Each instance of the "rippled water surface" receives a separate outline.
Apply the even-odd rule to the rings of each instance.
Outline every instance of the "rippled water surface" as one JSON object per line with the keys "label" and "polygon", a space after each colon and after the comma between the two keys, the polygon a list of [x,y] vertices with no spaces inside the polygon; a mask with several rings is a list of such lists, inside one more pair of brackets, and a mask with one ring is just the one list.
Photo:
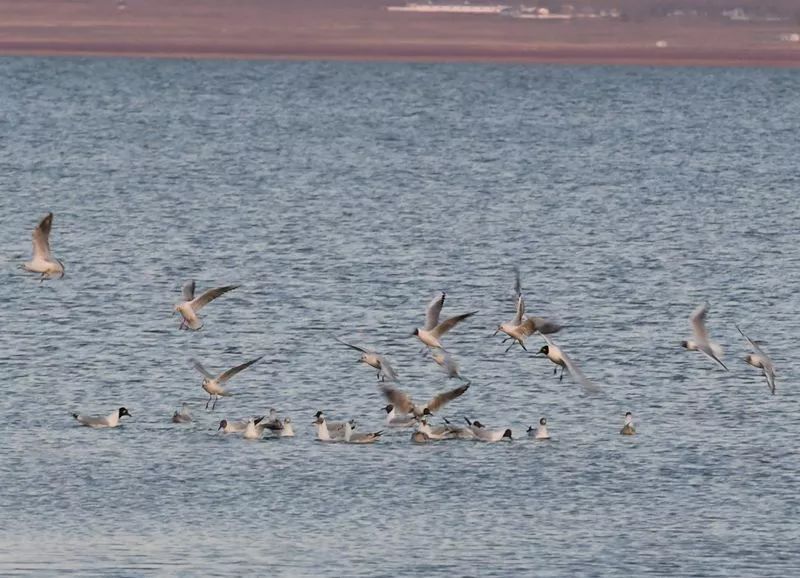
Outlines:
{"label": "rippled water surface", "polygon": [[[359,576],[796,575],[800,570],[797,374],[800,190],[800,76],[797,71],[373,64],[263,63],[49,59],[0,59],[0,315],[0,364],[6,389],[0,400],[0,573],[303,575]],[[411,445],[408,430],[388,432],[374,447],[315,443],[311,423],[317,408],[334,418],[355,417],[363,431],[382,428],[383,402],[372,371],[333,339],[334,334],[387,353],[401,375],[402,386],[421,400],[452,384],[409,336],[433,294],[447,290],[446,314],[479,311],[445,339],[473,386],[440,414],[458,420],[465,415],[514,432],[514,442],[490,445],[466,442]],[[520,267],[529,312],[556,318],[568,325],[556,338],[603,392],[586,394],[567,376],[559,383],[532,336],[528,355],[487,336],[512,315],[513,266]],[[263,413],[271,406],[294,418],[297,438],[251,442],[215,433],[217,420]],[[30,253],[30,230],[47,211],[55,212],[52,249],[66,264],[66,278],[43,283],[16,268]],[[171,309],[189,277],[201,288],[234,283],[243,285],[206,308],[201,332],[179,332]],[[703,300],[709,300],[711,335],[725,347],[729,373],[678,345],[689,333],[687,316]],[[234,393],[209,413],[190,356],[219,371],[261,354],[265,359],[230,382]],[[771,396],[759,371],[742,362],[747,348],[734,323],[763,343],[779,370],[777,395]],[[106,413],[122,404],[134,415],[115,431],[77,428],[70,412]],[[554,441],[534,444],[524,430],[545,414]],[[182,400],[191,404],[196,422],[176,427],[168,420]],[[634,412],[639,434],[631,439],[618,434],[626,410]]]}

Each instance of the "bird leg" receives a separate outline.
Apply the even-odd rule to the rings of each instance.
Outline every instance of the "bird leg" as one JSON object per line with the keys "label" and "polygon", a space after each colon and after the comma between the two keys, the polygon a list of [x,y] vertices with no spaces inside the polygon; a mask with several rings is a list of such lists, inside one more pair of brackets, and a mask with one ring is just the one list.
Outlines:
{"label": "bird leg", "polygon": [[528,351],[526,347],[522,341],[518,341],[519,345],[527,352]]}
{"label": "bird leg", "polygon": [[560,383],[563,379],[564,367],[563,365],[561,368],[561,373],[559,379]]}
{"label": "bird leg", "polygon": [[215,396],[214,398],[214,402],[213,402],[211,410],[213,411],[215,408],[217,401],[219,397],[220,396]]}
{"label": "bird leg", "polygon": [[505,350],[506,354],[516,343],[516,341],[514,342],[512,342]]}
{"label": "bird leg", "polygon": [[209,400],[208,398],[207,402],[205,406],[205,409],[208,409],[208,406],[211,401],[212,397],[212,395],[209,395]]}
{"label": "bird leg", "polygon": [[555,366],[554,369],[553,374],[556,375],[558,371],[558,366]]}

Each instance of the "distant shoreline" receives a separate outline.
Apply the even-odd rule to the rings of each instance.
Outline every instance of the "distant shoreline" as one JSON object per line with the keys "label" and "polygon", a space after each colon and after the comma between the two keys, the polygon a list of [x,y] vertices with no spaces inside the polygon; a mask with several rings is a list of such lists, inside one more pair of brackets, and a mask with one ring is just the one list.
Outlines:
{"label": "distant shoreline", "polygon": [[452,46],[445,50],[439,47],[413,46],[371,46],[367,52],[363,46],[334,45],[326,46],[287,46],[261,47],[205,45],[174,46],[170,45],[140,45],[117,43],[78,44],[55,42],[16,42],[0,41],[0,57],[27,56],[52,57],[155,58],[159,59],[313,61],[457,63],[600,65],[675,67],[743,67],[800,68],[800,50],[709,50],[657,48],[595,47],[577,48],[573,47],[529,49],[525,48],[515,49],[493,46]]}

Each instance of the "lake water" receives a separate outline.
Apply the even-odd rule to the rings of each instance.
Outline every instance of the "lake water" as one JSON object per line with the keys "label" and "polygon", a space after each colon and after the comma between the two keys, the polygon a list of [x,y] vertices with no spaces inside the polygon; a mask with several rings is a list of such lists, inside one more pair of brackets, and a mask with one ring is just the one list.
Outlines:
{"label": "lake water", "polygon": [[[302,575],[359,576],[793,575],[800,572],[797,374],[800,244],[800,73],[780,70],[315,63],[261,63],[10,58],[0,60],[0,320],[0,365],[7,390],[0,400],[0,574]],[[409,430],[391,431],[375,446],[325,445],[313,440],[312,415],[321,408],[332,418],[356,417],[362,431],[381,429],[384,403],[372,373],[334,335],[386,352],[401,375],[402,385],[420,401],[453,384],[408,335],[422,323],[425,305],[442,288],[449,294],[443,315],[479,311],[445,339],[472,384],[469,392],[439,413],[514,429],[515,442],[498,444],[459,442],[412,445]],[[499,323],[513,317],[513,266],[520,267],[529,312],[558,319],[569,326],[555,338],[603,392],[589,395],[567,376],[559,383],[533,336],[527,354],[487,337]],[[297,438],[252,442],[215,433],[217,420],[264,413],[271,406],[293,417]],[[16,268],[30,253],[30,231],[47,211],[54,211],[52,250],[67,265],[65,279],[43,283]],[[204,288],[236,282],[243,286],[205,308],[201,332],[178,331],[172,307],[189,277]],[[688,314],[704,299],[710,301],[710,334],[725,347],[729,373],[678,344],[689,335]],[[265,358],[229,383],[234,394],[209,413],[190,356],[219,371],[259,355]],[[759,371],[743,363],[748,348],[733,324],[737,323],[773,356],[778,370],[777,393],[771,396]],[[70,412],[107,413],[122,404],[134,415],[115,431],[78,428]],[[524,430],[547,415],[553,442],[533,443]],[[191,404],[196,422],[176,427],[169,418],[183,400]],[[629,409],[640,433],[631,439],[617,434]]]}

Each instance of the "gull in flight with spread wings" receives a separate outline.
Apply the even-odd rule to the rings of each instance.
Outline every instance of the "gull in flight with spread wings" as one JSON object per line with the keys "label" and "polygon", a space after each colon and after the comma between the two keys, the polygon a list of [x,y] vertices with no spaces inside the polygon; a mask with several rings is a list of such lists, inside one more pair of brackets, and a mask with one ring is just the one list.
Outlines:
{"label": "gull in flight with spread wings", "polygon": [[522,294],[518,269],[515,269],[515,293],[516,313],[514,317],[511,321],[500,324],[492,336],[493,338],[499,331],[504,333],[508,336],[503,339],[503,343],[512,339],[512,343],[506,348],[506,352],[510,350],[515,344],[519,344],[526,352],[525,342],[526,338],[537,332],[544,334],[550,334],[558,332],[561,328],[559,324],[540,317],[526,317],[524,299]]}
{"label": "gull in flight with spread wings", "polygon": [[203,326],[197,314],[203,307],[218,297],[239,287],[238,285],[225,286],[211,289],[206,291],[198,297],[195,297],[195,281],[191,280],[184,285],[182,289],[183,302],[174,305],[174,311],[178,313],[182,316],[182,321],[179,329],[200,330]]}
{"label": "gull in flight with spread wings", "polygon": [[443,291],[441,294],[432,300],[427,309],[426,314],[426,322],[424,328],[419,328],[415,329],[412,335],[416,336],[423,344],[430,348],[444,349],[440,339],[450,330],[462,321],[474,315],[477,311],[470,312],[451,317],[441,322],[439,320],[440,314],[443,307],[446,295]]}
{"label": "gull in flight with spread wings", "polygon": [[554,369],[554,376],[557,372],[559,367],[561,367],[561,373],[559,380],[560,382],[563,378],[565,368],[573,379],[582,385],[587,391],[599,391],[598,386],[591,382],[575,364],[567,354],[549,338],[542,333],[542,338],[546,341],[546,345],[542,346],[538,353],[546,355],[549,360],[557,366]]}
{"label": "gull in flight with spread wings", "polygon": [[383,386],[382,391],[394,409],[402,413],[413,414],[414,417],[418,419],[425,415],[429,415],[436,411],[449,402],[459,397],[465,393],[471,384],[468,382],[454,389],[440,393],[425,404],[420,406],[414,403],[411,397],[405,392],[399,389],[387,386]]}
{"label": "gull in flight with spread wings", "polygon": [[53,213],[48,213],[40,222],[34,230],[32,234],[33,254],[31,261],[26,262],[22,266],[25,270],[41,274],[41,280],[48,279],[58,276],[60,278],[64,277],[65,270],[62,262],[52,256],[50,247],[49,238],[51,230],[53,217]]}
{"label": "gull in flight with spread wings", "polygon": [[223,385],[238,373],[246,369],[264,357],[259,355],[259,357],[241,364],[225,371],[217,376],[215,376],[205,369],[199,361],[193,359],[191,361],[195,369],[203,375],[202,388],[210,395],[205,407],[208,410],[208,404],[214,399],[211,409],[213,411],[219,397],[233,396],[233,394],[224,389]]}
{"label": "gull in flight with spread wings", "polygon": [[361,353],[359,361],[376,369],[377,371],[377,376],[380,381],[388,381],[393,382],[397,380],[397,374],[384,356],[373,351],[346,342],[340,339],[335,337],[338,342]]}
{"label": "gull in flight with spread wings", "polygon": [[720,365],[727,371],[727,368],[721,360],[723,351],[721,347],[716,343],[710,340],[709,334],[706,325],[706,320],[709,309],[709,303],[704,303],[696,308],[691,315],[689,319],[693,334],[694,340],[685,340],[681,342],[681,346],[690,351],[699,351]]}
{"label": "gull in flight with spread wings", "polygon": [[774,365],[771,359],[761,348],[758,343],[752,340],[746,335],[742,331],[737,325],[737,329],[740,333],[749,343],[755,353],[746,356],[745,361],[751,366],[762,369],[764,375],[767,381],[767,385],[774,396],[776,390],[775,383],[775,370]]}

